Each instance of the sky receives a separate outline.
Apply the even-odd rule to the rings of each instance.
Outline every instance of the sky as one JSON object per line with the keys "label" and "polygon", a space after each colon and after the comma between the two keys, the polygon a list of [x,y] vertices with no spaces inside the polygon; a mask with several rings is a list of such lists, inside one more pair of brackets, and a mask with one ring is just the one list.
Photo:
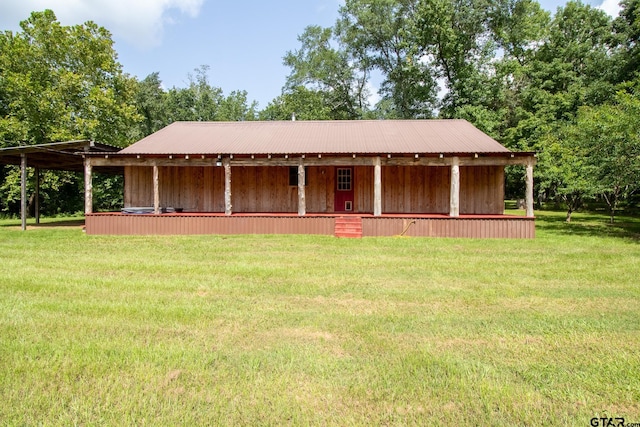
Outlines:
{"label": "sky", "polygon": [[[208,78],[211,85],[222,88],[226,95],[235,90],[246,90],[250,101],[257,100],[259,109],[265,108],[269,102],[281,94],[281,89],[290,70],[282,64],[283,55],[299,47],[298,37],[308,25],[333,26],[338,16],[338,10],[344,0],[0,0],[0,30],[19,31],[19,22],[29,17],[31,11],[52,9],[62,25],[76,25],[91,20],[111,31],[118,58],[125,72],[141,79],[154,72],[158,72],[165,88],[187,86],[189,74],[202,65],[209,66]],[[616,0],[584,0],[584,2],[603,9],[613,17],[620,11]],[[567,2],[563,0],[539,0],[542,7],[552,12]]]}

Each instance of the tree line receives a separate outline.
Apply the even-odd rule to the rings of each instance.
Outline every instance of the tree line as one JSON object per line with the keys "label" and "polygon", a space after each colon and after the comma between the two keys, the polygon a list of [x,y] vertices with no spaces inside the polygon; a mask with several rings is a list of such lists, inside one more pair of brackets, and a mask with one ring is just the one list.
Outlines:
{"label": "tree line", "polygon": [[[67,27],[60,25],[52,11],[35,12],[21,24],[21,32],[0,32],[0,145],[27,144],[86,138],[123,147],[177,120],[289,120],[294,113],[299,120],[464,118],[509,148],[537,152],[539,160],[535,173],[537,203],[558,203],[567,208],[567,219],[586,203],[597,201],[609,207],[611,219],[622,206],[636,206],[640,175],[640,103],[638,66],[640,62],[640,0],[622,0],[620,16],[613,19],[599,9],[571,0],[553,14],[542,9],[536,0],[346,0],[339,10],[339,18],[332,27],[308,26],[298,38],[298,47],[284,54],[283,62],[290,70],[281,94],[260,111],[244,90],[225,93],[207,80],[207,66],[194,70],[186,87],[163,89],[158,72],[139,80],[122,72],[109,31],[92,23]],[[46,174],[42,187],[45,208],[54,213],[66,210],[81,210],[81,180],[73,174]],[[17,171],[7,166],[0,171],[0,211],[14,214],[18,204]],[[105,210],[121,204],[118,178],[101,178],[96,187],[97,201]],[[512,196],[522,193],[521,171],[507,170],[507,195]]]}

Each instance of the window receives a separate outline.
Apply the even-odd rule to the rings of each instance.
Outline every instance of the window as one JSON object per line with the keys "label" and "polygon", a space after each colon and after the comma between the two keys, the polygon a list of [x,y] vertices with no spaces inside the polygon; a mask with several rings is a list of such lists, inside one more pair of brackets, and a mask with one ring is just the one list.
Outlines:
{"label": "window", "polygon": [[342,191],[350,191],[352,188],[352,169],[348,168],[339,168],[337,171],[337,190]]}
{"label": "window", "polygon": [[[298,167],[296,166],[291,166],[293,167],[289,167],[289,186],[298,186]],[[308,169],[306,166],[305,169],[305,187],[308,183],[307,178],[308,171]]]}

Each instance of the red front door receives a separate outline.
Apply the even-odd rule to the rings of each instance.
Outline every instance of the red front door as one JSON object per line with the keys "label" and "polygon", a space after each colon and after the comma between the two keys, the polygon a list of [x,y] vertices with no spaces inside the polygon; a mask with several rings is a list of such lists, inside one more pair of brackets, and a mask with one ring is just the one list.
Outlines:
{"label": "red front door", "polygon": [[336,168],[336,179],[335,204],[334,208],[336,212],[350,212],[354,211],[354,196],[353,167],[346,167],[344,168]]}

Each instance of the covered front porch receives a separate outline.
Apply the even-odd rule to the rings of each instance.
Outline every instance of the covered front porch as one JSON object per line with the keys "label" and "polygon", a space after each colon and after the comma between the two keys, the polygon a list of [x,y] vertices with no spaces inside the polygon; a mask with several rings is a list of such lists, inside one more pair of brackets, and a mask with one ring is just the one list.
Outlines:
{"label": "covered front porch", "polygon": [[[345,237],[413,236],[489,238],[532,238],[536,235],[533,211],[533,154],[510,154],[497,156],[454,155],[420,156],[280,156],[183,156],[152,157],[107,155],[85,157],[86,207],[86,233],[93,234],[315,234]],[[146,213],[92,213],[91,167],[122,166],[130,182],[125,184],[125,208],[147,203]],[[526,216],[504,215],[503,188],[503,169],[507,164],[524,166],[526,178]],[[353,169],[353,181],[348,181],[346,187],[353,189],[353,201],[343,202],[340,188],[346,184],[340,171]],[[474,190],[486,173],[495,188],[485,195]],[[288,206],[285,211],[277,210],[278,206]],[[422,212],[431,208],[438,212]],[[399,205],[406,211],[397,212]]]}

